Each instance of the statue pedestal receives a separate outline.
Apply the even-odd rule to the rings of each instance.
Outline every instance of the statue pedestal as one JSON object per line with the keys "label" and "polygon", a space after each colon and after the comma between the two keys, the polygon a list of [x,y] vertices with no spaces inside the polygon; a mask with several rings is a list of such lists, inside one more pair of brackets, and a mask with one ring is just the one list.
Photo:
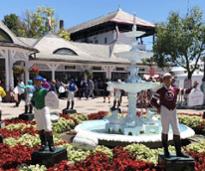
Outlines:
{"label": "statue pedestal", "polygon": [[62,113],[65,114],[73,114],[78,112],[74,109],[63,109]]}
{"label": "statue pedestal", "polygon": [[32,153],[32,157],[31,155],[32,160],[32,164],[37,164],[44,165],[48,167],[50,167],[57,163],[58,163],[63,160],[67,160],[67,152],[65,148],[55,148],[57,149],[53,152],[47,151],[49,150],[43,151],[39,151]]}
{"label": "statue pedestal", "polygon": [[3,138],[1,134],[0,137],[0,143],[3,143]]}
{"label": "statue pedestal", "polygon": [[34,119],[34,114],[30,113],[24,113],[19,115],[19,119],[20,119],[24,120],[29,121]]}
{"label": "statue pedestal", "polygon": [[178,157],[174,155],[173,156],[172,154],[170,158],[167,158],[163,155],[159,155],[158,158],[158,162],[161,169],[167,171],[194,171],[194,159],[191,157],[188,158]]}

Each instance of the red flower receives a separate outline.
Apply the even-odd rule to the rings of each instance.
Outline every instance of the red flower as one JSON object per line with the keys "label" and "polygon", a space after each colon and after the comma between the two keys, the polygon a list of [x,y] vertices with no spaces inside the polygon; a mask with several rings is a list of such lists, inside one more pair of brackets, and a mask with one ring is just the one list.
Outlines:
{"label": "red flower", "polygon": [[32,148],[29,148],[25,146],[19,145],[18,145],[14,147],[9,147],[8,145],[0,144],[0,168],[4,169],[8,169],[15,168],[20,164],[25,163],[30,164],[31,160],[31,155],[34,151],[36,149]]}
{"label": "red flower", "polygon": [[12,118],[14,119],[8,119],[4,120],[5,124],[5,125],[14,124],[22,123],[27,124],[32,124],[32,125],[36,124],[35,121],[27,121],[16,118]]}
{"label": "red flower", "polygon": [[66,170],[71,171],[114,171],[135,171],[139,170],[154,171],[154,166],[152,163],[148,163],[143,161],[137,160],[127,151],[123,150],[123,147],[118,147],[113,149],[113,153],[114,153],[113,159],[110,159],[106,154],[98,152],[99,153],[92,154],[89,156],[83,161],[77,162],[74,164],[69,164],[68,162],[64,161],[58,164],[53,167],[48,169],[48,171],[62,171]]}
{"label": "red flower", "polygon": [[102,119],[109,113],[105,111],[100,111],[96,113],[92,113],[88,115],[88,119],[91,120],[95,120]]}

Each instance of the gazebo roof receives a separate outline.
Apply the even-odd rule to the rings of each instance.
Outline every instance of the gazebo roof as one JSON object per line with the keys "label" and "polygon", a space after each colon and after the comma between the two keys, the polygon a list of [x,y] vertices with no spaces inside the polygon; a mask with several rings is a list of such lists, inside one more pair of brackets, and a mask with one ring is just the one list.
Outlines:
{"label": "gazebo roof", "polygon": [[[130,24],[134,24],[133,15],[126,12],[121,9],[118,9],[118,10],[107,14],[107,15],[99,17],[95,19],[83,23],[70,28],[68,31],[70,33],[74,33],[78,31],[86,29],[100,24],[108,22],[121,23]],[[136,23],[136,25],[148,27],[154,28],[156,26],[152,23],[137,17],[135,17]]]}
{"label": "gazebo roof", "polygon": [[4,23],[0,21],[0,29],[7,34],[12,41],[13,42],[0,42],[0,46],[5,47],[12,47],[24,49],[25,49],[30,51],[39,52],[31,46],[25,43],[20,39],[17,37],[16,36]]}

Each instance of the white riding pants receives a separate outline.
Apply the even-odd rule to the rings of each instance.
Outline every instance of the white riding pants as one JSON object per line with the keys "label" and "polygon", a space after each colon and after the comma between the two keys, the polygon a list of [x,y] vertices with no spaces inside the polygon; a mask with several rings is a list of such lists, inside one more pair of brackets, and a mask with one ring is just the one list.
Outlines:
{"label": "white riding pants", "polygon": [[49,108],[47,107],[43,107],[45,108],[39,109],[34,108],[34,117],[36,121],[37,125],[37,130],[46,130],[44,131],[48,132],[52,131],[52,124],[50,115]]}
{"label": "white riding pants", "polygon": [[33,94],[27,94],[26,97],[25,101],[26,105],[30,105],[31,103],[31,101]]}
{"label": "white riding pants", "polygon": [[68,93],[68,101],[73,101],[74,99],[74,97],[75,93],[70,91]]}
{"label": "white riding pants", "polygon": [[114,98],[115,99],[113,100],[120,101],[121,93],[121,92],[117,90],[115,93]]}
{"label": "white riding pants", "polygon": [[169,125],[171,124],[174,136],[175,135],[180,135],[179,126],[179,124],[177,116],[176,109],[172,110],[170,110],[164,106],[161,106],[160,111],[161,116],[162,132],[164,134],[168,134],[169,129]]}

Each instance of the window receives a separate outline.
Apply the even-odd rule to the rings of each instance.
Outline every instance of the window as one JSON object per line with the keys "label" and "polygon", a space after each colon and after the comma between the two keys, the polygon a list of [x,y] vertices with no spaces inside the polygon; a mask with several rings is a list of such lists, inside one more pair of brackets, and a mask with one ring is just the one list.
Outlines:
{"label": "window", "polygon": [[13,42],[11,38],[4,30],[0,29],[0,42],[10,43],[14,43]]}
{"label": "window", "polygon": [[72,70],[76,69],[76,66],[66,65],[65,68],[65,70]]}
{"label": "window", "polygon": [[122,67],[116,67],[116,71],[123,71],[126,70]]}
{"label": "window", "polygon": [[103,69],[99,66],[94,66],[93,65],[92,70],[100,70]]}
{"label": "window", "polygon": [[76,52],[68,48],[61,48],[56,50],[52,53],[54,54],[63,55],[74,55],[74,56],[78,55]]}

